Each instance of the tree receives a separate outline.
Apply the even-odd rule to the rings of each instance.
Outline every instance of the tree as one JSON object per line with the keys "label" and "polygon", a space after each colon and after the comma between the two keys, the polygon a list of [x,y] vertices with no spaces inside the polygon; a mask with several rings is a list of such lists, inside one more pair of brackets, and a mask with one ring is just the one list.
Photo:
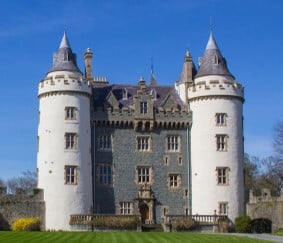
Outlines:
{"label": "tree", "polygon": [[35,172],[27,171],[22,173],[22,176],[12,178],[7,180],[7,184],[8,190],[10,193],[15,193],[16,189],[18,189],[18,188],[22,190],[26,193],[31,193],[34,188],[36,187],[37,183],[36,173]]}
{"label": "tree", "polygon": [[276,154],[276,155],[281,161],[282,163],[283,157],[283,122],[281,121],[277,123],[274,130],[275,134],[274,135],[274,147]]}

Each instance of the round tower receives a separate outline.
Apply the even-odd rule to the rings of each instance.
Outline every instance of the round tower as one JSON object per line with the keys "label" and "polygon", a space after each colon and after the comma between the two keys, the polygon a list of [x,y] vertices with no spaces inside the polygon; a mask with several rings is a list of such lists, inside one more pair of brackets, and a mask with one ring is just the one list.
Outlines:
{"label": "round tower", "polygon": [[39,84],[39,93],[38,91],[39,102],[38,150],[37,163],[38,173],[38,188],[44,189],[45,211],[45,229],[70,230],[70,215],[75,214],[85,214],[89,213],[92,207],[92,186],[91,141],[90,114],[90,108],[91,86],[84,78],[76,63],[76,56],[72,51],[66,33],[64,33],[59,49],[53,56],[53,66],[44,79]]}
{"label": "round tower", "polygon": [[240,83],[236,82],[234,77],[230,72],[227,67],[226,61],[220,51],[211,32],[209,39],[204,55],[200,60],[200,66],[194,80],[194,84],[188,88],[188,102],[193,114],[193,119],[191,131],[191,172],[192,214],[217,214],[228,215],[229,219],[233,221],[238,216],[244,213],[244,182],[243,177],[244,173],[243,166],[243,126],[242,119],[243,113],[242,109],[244,100],[244,90]]}

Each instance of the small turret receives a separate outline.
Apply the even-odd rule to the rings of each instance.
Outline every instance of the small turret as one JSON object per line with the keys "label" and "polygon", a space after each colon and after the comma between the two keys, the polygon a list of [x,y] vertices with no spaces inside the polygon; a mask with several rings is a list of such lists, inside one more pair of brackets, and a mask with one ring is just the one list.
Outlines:
{"label": "small turret", "polygon": [[85,76],[87,79],[91,79],[93,78],[92,71],[92,60],[93,54],[90,48],[87,48],[87,49],[84,55],[85,72]]}

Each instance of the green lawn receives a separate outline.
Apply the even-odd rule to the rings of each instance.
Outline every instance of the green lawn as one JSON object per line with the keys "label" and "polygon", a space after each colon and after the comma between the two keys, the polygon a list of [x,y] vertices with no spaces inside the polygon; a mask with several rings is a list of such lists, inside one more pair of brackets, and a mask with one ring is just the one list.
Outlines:
{"label": "green lawn", "polygon": [[171,243],[177,242],[204,243],[212,242],[221,243],[231,243],[238,242],[236,243],[271,242],[269,241],[264,241],[230,235],[207,234],[187,233],[163,233],[127,232],[100,232],[96,233],[90,232],[0,232],[0,242],[10,243],[29,242],[37,242],[41,243],[48,242],[56,243],[87,242],[103,242],[120,243],[122,242],[137,243],[141,242],[142,243],[166,242]]}

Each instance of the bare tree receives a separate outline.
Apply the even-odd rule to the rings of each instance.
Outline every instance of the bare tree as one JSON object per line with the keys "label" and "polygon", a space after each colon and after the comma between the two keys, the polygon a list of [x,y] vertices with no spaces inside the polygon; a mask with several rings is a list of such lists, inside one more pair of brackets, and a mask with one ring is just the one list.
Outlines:
{"label": "bare tree", "polygon": [[282,160],[283,158],[283,122],[281,121],[277,123],[274,130],[275,134],[274,135],[274,148],[277,156]]}
{"label": "bare tree", "polygon": [[22,176],[16,177],[14,177],[10,179],[8,179],[6,185],[7,183],[8,191],[11,193],[15,193],[16,189],[20,189],[24,191],[26,193],[31,193],[34,188],[36,187],[37,181],[36,174],[35,172],[27,171],[22,173]]}

